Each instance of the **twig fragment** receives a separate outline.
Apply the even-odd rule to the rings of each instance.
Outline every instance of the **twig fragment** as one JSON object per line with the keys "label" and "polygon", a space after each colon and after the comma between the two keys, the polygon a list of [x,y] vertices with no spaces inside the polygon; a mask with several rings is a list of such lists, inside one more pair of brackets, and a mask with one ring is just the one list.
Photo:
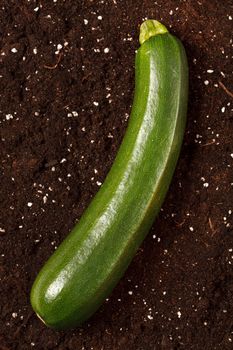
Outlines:
{"label": "twig fragment", "polygon": [[44,68],[52,70],[56,69],[60,62],[61,61],[62,53],[59,53],[58,55],[58,59],[55,65],[54,66],[44,65]]}
{"label": "twig fragment", "polygon": [[233,98],[233,92],[232,92],[226,88],[226,87],[220,80],[219,83],[220,86],[226,93],[227,94],[231,97]]}

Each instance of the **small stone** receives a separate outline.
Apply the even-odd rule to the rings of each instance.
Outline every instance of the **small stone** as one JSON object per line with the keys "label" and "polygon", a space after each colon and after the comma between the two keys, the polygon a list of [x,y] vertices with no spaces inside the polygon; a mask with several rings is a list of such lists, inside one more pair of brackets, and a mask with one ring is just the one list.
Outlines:
{"label": "small stone", "polygon": [[11,114],[6,114],[6,120],[8,120],[13,119],[13,115]]}

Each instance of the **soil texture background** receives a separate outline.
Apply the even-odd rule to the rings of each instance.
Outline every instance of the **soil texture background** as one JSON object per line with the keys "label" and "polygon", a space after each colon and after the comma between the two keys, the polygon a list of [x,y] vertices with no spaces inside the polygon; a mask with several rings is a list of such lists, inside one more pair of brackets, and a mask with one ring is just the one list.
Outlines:
{"label": "soil texture background", "polygon": [[[232,57],[233,0],[169,0],[165,1],[139,0],[64,0],[18,1],[0,0],[0,282],[0,350],[48,349],[59,350],[158,350],[193,349],[198,350],[233,349],[233,151],[232,136],[233,132]],[[67,332],[56,332],[45,327],[32,311],[29,300],[30,288],[40,268],[78,220],[108,173],[126,129],[132,103],[134,87],[134,60],[138,42],[139,26],[146,17],[160,20],[183,42],[187,52],[190,69],[190,86],[188,120],[183,147],[173,181],[159,216],[123,278],[98,312],[82,327]]]}

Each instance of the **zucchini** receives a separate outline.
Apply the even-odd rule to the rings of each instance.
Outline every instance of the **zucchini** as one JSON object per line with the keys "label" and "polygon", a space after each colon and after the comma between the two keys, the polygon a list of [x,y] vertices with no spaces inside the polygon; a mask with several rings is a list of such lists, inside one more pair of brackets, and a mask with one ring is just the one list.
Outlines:
{"label": "zucchini", "polygon": [[102,186],[82,216],[79,222],[50,258],[37,276],[31,291],[31,305],[39,317],[46,325],[56,329],[72,328],[84,322],[98,309],[122,276],[152,225],[154,220],[160,209],[171,181],[180,151],[185,128],[188,93],[188,66],[185,51],[182,44],[175,36],[171,35],[163,25],[157,21],[147,20],[140,27],[140,47],[137,52],[135,65],[136,79],[134,100],[127,130],[113,165]]}

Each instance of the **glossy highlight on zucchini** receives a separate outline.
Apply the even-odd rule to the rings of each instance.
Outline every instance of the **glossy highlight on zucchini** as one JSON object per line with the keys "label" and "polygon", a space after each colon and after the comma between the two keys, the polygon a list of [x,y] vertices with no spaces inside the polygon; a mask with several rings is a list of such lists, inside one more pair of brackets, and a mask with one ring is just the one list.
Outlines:
{"label": "glossy highlight on zucchini", "polygon": [[31,305],[39,317],[46,325],[55,329],[61,329],[72,328],[83,323],[97,310],[121,278],[146,235],[149,231],[160,209],[170,184],[179,155],[185,129],[188,94],[188,66],[185,51],[181,42],[166,29],[160,22],[153,20],[147,20],[140,27],[140,47],[136,53],[135,70],[135,92],[133,105],[129,122],[124,138],[112,167],[106,178],[104,183],[82,216],[79,222],[50,258],[38,274],[31,291]]}

